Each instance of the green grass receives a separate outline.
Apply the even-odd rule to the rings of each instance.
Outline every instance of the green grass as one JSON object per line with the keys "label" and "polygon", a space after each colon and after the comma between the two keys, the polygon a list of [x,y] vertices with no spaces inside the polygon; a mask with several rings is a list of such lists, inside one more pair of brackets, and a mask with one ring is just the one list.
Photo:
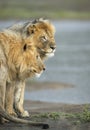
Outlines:
{"label": "green grass", "polygon": [[48,118],[49,119],[58,120],[64,118],[62,119],[67,119],[71,120],[74,124],[85,123],[90,122],[90,107],[88,106],[86,106],[83,110],[82,112],[78,113],[71,113],[57,112],[46,113],[33,115],[32,117],[37,118]]}
{"label": "green grass", "polygon": [[31,1],[27,0],[1,0],[0,3],[0,19],[15,19],[13,18],[21,19],[21,18],[23,19],[33,17],[40,17],[44,16],[54,19],[90,19],[90,9],[89,4],[90,4],[89,0],[50,0],[46,1],[42,0],[29,0]]}
{"label": "green grass", "polygon": [[90,122],[90,108],[87,106],[86,106],[81,114],[79,114],[79,117],[82,122]]}
{"label": "green grass", "polygon": [[90,19],[90,12],[78,12],[72,11],[74,12],[70,11],[58,11],[44,10],[37,10],[39,11],[35,10],[33,11],[29,9],[23,8],[12,8],[14,9],[10,8],[5,8],[7,9],[3,8],[5,9],[0,8],[0,19],[23,19],[27,18],[28,19],[30,18],[45,17],[53,19],[88,19],[86,20]]}

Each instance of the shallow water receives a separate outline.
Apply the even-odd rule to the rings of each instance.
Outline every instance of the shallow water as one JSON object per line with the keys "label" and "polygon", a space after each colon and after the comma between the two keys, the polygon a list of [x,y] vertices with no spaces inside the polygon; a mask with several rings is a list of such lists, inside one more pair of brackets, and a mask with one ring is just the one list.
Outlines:
{"label": "shallow water", "polygon": [[[38,80],[39,81],[59,82],[64,83],[71,84],[75,86],[74,88],[60,89],[53,90],[53,89],[46,90],[42,90],[31,92],[26,92],[25,97],[26,99],[39,100],[43,101],[60,102],[77,104],[82,103],[90,103],[90,21],[55,21],[53,22],[56,28],[56,33],[55,37],[57,46],[57,49],[54,57],[46,61],[46,70]],[[4,21],[0,22],[0,28],[3,28],[8,26],[16,22],[12,21],[9,21],[3,22]]]}

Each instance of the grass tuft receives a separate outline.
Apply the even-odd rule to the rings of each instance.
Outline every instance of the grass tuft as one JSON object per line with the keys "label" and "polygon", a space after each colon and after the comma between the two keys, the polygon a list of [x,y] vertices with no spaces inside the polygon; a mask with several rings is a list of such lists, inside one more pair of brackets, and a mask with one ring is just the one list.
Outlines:
{"label": "grass tuft", "polygon": [[64,119],[62,118],[67,119],[68,119],[72,121],[72,123],[77,124],[83,123],[90,122],[90,106],[85,106],[82,112],[78,113],[70,113],[58,112],[54,112],[44,113],[38,114],[31,116],[34,118],[46,118],[54,120]]}

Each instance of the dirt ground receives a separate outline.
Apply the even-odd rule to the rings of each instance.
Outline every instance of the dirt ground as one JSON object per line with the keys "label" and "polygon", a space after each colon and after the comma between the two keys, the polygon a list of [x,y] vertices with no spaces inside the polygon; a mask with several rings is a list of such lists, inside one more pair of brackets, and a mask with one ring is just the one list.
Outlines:
{"label": "dirt ground", "polygon": [[[47,113],[55,113],[53,114],[58,113],[69,113],[74,114],[78,112],[78,113],[83,111],[83,110],[85,106],[86,105],[72,105],[57,103],[51,103],[35,101],[25,101],[25,109],[26,109],[30,112],[31,116],[31,117],[27,119],[33,121],[41,121],[49,124],[49,126],[48,130],[90,130],[90,122],[85,122],[81,123],[76,119],[71,118],[73,117],[67,118],[63,116],[62,117],[57,119],[58,118],[50,118],[50,114],[48,118]],[[15,123],[12,123],[8,122],[10,123],[0,124],[0,130],[40,130],[43,128],[39,127],[33,127],[28,125]],[[58,115],[53,115],[56,116]]]}
{"label": "dirt ground", "polygon": [[[75,115],[78,113],[82,113],[83,111],[83,110],[87,104],[85,105],[72,105],[60,103],[51,103],[47,102],[35,101],[25,100],[24,107],[25,109],[29,111],[30,115],[30,117],[26,119],[28,120],[35,121],[40,121],[44,123],[47,123],[49,126],[48,130],[90,130],[90,116],[89,117],[89,121],[85,122],[80,122],[79,118],[77,117],[76,119]],[[68,84],[54,83],[50,83],[46,82],[41,83],[33,82],[35,83],[29,82],[31,83],[27,83],[26,91],[33,91],[50,88],[55,89],[60,89],[74,87],[73,85]],[[9,123],[1,124],[0,125],[0,130],[42,130],[42,128],[41,127],[37,127],[24,124],[8,122]],[[86,120],[88,119],[88,116],[85,116],[86,117],[82,117]],[[64,113],[68,114],[67,116],[63,115],[63,113],[66,114]],[[89,106],[90,109],[90,104],[88,104]],[[88,115],[87,110],[86,113]],[[88,113],[90,114],[90,112]]]}

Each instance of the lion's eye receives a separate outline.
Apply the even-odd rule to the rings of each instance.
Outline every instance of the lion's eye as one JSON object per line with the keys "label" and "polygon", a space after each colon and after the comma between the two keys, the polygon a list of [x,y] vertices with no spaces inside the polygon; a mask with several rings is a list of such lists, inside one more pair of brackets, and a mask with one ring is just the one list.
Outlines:
{"label": "lion's eye", "polygon": [[47,37],[46,36],[42,36],[41,38],[45,43],[47,41]]}
{"label": "lion's eye", "polygon": [[36,59],[39,59],[39,55],[36,55]]}

